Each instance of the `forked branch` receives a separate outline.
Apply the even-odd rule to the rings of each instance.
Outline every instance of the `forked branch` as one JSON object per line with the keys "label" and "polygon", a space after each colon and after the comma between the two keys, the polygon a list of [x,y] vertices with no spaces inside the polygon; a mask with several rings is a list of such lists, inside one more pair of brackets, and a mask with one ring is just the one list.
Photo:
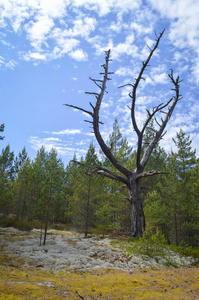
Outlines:
{"label": "forked branch", "polygon": [[[137,127],[137,123],[135,113],[136,95],[138,86],[141,80],[144,80],[143,74],[149,64],[150,60],[158,46],[161,38],[164,32],[164,29],[156,38],[155,43],[151,49],[150,47],[150,52],[146,61],[142,62],[142,66],[137,78],[135,80],[135,84],[129,83],[120,87],[130,86],[133,90],[129,95],[132,100],[131,108],[131,119],[134,131],[136,132],[138,138],[137,149],[136,168],[132,171],[127,169],[120,163],[118,161],[102,138],[99,127],[102,122],[99,121],[99,116],[101,104],[106,90],[106,83],[110,80],[109,76],[114,73],[109,71],[110,54],[110,50],[105,51],[105,63],[101,66],[104,70],[100,74],[104,75],[102,79],[98,79],[90,78],[93,83],[98,87],[99,91],[97,92],[86,92],[87,94],[94,95],[96,99],[95,105],[90,102],[91,111],[73,105],[65,104],[67,106],[81,111],[91,116],[93,121],[85,121],[92,124],[93,129],[95,136],[102,151],[116,169],[125,176],[124,177],[101,167],[97,167],[98,173],[103,174],[109,178],[121,181],[127,185],[131,178],[135,178],[136,173],[136,179],[157,174],[165,174],[164,172],[156,171],[143,172],[146,165],[153,150],[157,144],[163,137],[165,133],[165,128],[172,114],[177,103],[181,98],[179,91],[179,82],[180,84],[179,76],[175,79],[173,75],[173,69],[169,75],[168,75],[174,87],[172,90],[175,91],[175,95],[170,100],[165,103],[161,103],[150,110],[147,110],[147,117],[141,129]],[[151,129],[154,131],[154,135],[152,139],[148,144],[146,149],[141,159],[144,132],[153,118],[157,125],[157,129]],[[159,113],[161,117],[157,120],[156,115]]]}
{"label": "forked branch", "polygon": [[[165,118],[161,118],[161,124],[158,123],[159,127],[159,130],[157,130],[152,140],[149,144],[144,154],[140,163],[141,168],[143,171],[153,150],[159,141],[162,139],[166,132],[164,132],[166,126],[171,116],[178,101],[182,99],[182,98],[179,92],[179,85],[180,81],[178,75],[176,79],[174,79],[173,74],[173,70],[170,71],[172,72],[168,75],[171,80],[172,84],[173,82],[174,88],[175,94],[166,104],[162,104],[156,107],[156,108],[152,114],[150,114],[154,116],[157,112],[163,113]],[[146,127],[146,123],[148,126],[149,120],[151,120],[150,115],[144,125],[145,129]],[[162,112],[162,109],[164,109],[167,108],[167,111]]]}
{"label": "forked branch", "polygon": [[95,173],[102,174],[106,177],[122,182],[127,185],[128,184],[128,180],[124,177],[111,171],[106,168],[101,166],[97,166],[93,167],[89,166],[88,165],[81,162],[74,160],[72,160],[70,161],[85,168],[89,168],[91,174]]}
{"label": "forked branch", "polygon": [[142,67],[138,76],[136,79],[134,85],[133,83],[133,88],[131,96],[132,100],[132,105],[131,116],[133,127],[136,132],[138,136],[138,138],[141,134],[140,130],[138,128],[135,115],[135,111],[136,95],[137,89],[141,79],[143,79],[143,74],[145,70],[148,65],[150,60],[158,46],[161,38],[165,30],[163,30],[160,34],[158,38],[157,37],[156,42],[152,49],[150,49],[150,52],[148,57],[146,61],[144,61]]}

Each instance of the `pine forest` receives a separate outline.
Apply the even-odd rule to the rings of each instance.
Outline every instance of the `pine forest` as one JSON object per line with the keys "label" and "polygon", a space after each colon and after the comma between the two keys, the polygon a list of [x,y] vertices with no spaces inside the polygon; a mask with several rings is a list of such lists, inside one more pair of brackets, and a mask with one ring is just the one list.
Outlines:
{"label": "pine forest", "polygon": [[[126,187],[120,182],[106,177],[94,171],[99,166],[108,168],[114,172],[117,172],[101,151],[97,152],[92,141],[86,154],[77,164],[76,153],[66,167],[63,161],[59,158],[55,148],[48,152],[43,146],[38,152],[34,160],[31,161],[25,148],[17,155],[12,151],[10,144],[2,150],[0,156],[0,224],[7,224],[15,222],[21,224],[28,222],[36,221],[44,233],[44,245],[48,227],[61,225],[68,229],[75,229],[87,236],[92,233],[104,235],[114,232],[123,233],[130,236],[130,220],[129,215],[130,205]],[[153,235],[157,233],[163,235],[168,244],[179,245],[199,246],[199,165],[195,150],[192,149],[190,136],[181,129],[173,140],[173,150],[168,154],[158,143],[154,150],[147,165],[147,170],[160,169],[166,173],[158,176],[150,176],[142,179],[141,187],[144,206],[145,222],[146,226],[145,235]],[[117,119],[115,119],[112,132],[107,143],[114,156],[128,169],[134,169],[136,154],[122,135],[120,131]],[[147,141],[151,139],[153,123],[151,123],[144,137],[144,142],[147,146]]]}

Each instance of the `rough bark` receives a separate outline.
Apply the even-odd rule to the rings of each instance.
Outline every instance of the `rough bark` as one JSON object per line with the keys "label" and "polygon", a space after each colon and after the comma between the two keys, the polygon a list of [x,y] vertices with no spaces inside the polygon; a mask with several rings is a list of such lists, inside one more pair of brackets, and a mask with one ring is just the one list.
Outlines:
{"label": "rough bark", "polygon": [[130,185],[128,189],[129,193],[130,206],[131,218],[131,232],[132,236],[137,237],[142,237],[143,233],[145,229],[145,219],[144,215],[142,199],[141,192],[141,181],[140,179],[136,180],[133,177],[130,181]]}
{"label": "rough bark", "polygon": [[[100,132],[99,125],[103,123],[99,121],[99,116],[100,108],[106,88],[107,81],[110,80],[109,75],[114,73],[109,72],[110,50],[105,52],[105,64],[102,66],[104,70],[102,74],[104,78],[99,80],[90,78],[100,89],[100,93],[88,92],[87,93],[95,96],[96,100],[95,106],[91,102],[91,111],[85,110],[82,108],[69,104],[65,104],[66,106],[80,110],[92,117],[92,121],[86,121],[92,124],[95,136],[102,151],[112,164],[120,173],[119,175],[101,166],[95,169],[101,174],[111,179],[120,181],[127,186],[129,193],[129,199],[131,207],[131,234],[136,237],[141,237],[145,228],[145,223],[141,193],[141,178],[166,173],[156,170],[152,170],[145,172],[144,171],[151,154],[158,142],[162,139],[166,132],[164,132],[166,126],[172,114],[177,103],[181,98],[179,91],[179,82],[180,84],[179,75],[175,80],[173,76],[173,71],[168,75],[174,87],[172,90],[176,93],[170,100],[160,104],[157,106],[152,108],[151,111],[147,110],[147,117],[142,128],[138,128],[135,110],[137,89],[141,80],[144,80],[143,75],[144,72],[149,65],[149,62],[153,54],[157,48],[164,31],[162,31],[156,38],[155,43],[149,54],[147,59],[142,63],[142,67],[138,76],[135,80],[135,83],[130,83],[120,87],[128,86],[132,87],[132,92],[128,94],[132,101],[130,109],[131,109],[131,119],[133,128],[137,136],[137,149],[136,166],[134,170],[129,170],[119,162],[117,160],[103,139]],[[143,154],[143,137],[146,129],[152,119],[154,119],[157,125],[154,136]],[[159,120],[155,117],[159,114]]]}

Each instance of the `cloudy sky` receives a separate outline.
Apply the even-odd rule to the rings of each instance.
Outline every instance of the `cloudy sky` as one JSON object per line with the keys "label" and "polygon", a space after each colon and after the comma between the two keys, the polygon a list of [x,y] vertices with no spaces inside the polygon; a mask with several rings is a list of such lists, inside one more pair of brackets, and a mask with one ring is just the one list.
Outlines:
{"label": "cloudy sky", "polygon": [[94,95],[86,95],[85,92],[97,92],[95,85],[89,80],[89,76],[96,79],[100,79],[101,66],[104,62],[104,51],[111,48],[111,58],[110,69],[114,74],[107,87],[108,92],[105,96],[101,112],[101,120],[105,123],[101,128],[105,141],[111,132],[114,119],[117,118],[123,135],[127,137],[131,145],[136,145],[136,137],[132,129],[130,117],[130,111],[127,106],[130,105],[129,88],[117,89],[121,85],[133,82],[149,52],[148,46],[152,46],[155,38],[155,30],[158,34],[165,28],[165,33],[146,73],[137,95],[137,122],[141,127],[146,115],[146,110],[162,102],[167,101],[172,97],[172,86],[167,74],[173,69],[175,76],[179,75],[182,80],[181,91],[183,98],[178,104],[167,128],[167,133],[161,145],[168,151],[174,148],[172,139],[181,128],[191,136],[193,148],[199,153],[199,45],[199,5],[198,0],[169,0],[165,1],[153,0],[0,0],[0,87],[1,95],[0,124],[5,123],[4,139],[1,143],[1,149],[9,143],[16,156],[25,145],[29,155],[33,159],[36,155],[37,150],[43,145],[49,150],[54,146],[65,163],[71,160],[75,151],[78,157],[85,154],[91,141],[97,146],[88,124],[83,121],[89,118],[81,112],[63,106],[64,102],[89,109],[89,102],[95,103]]}

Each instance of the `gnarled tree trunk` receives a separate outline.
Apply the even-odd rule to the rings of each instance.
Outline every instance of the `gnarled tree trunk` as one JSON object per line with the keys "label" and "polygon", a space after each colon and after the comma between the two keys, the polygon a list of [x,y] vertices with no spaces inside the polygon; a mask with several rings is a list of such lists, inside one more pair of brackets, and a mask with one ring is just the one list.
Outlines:
{"label": "gnarled tree trunk", "polygon": [[141,193],[141,181],[140,179],[136,180],[135,179],[131,179],[128,188],[130,204],[131,224],[131,235],[135,237],[142,237],[143,233],[145,229],[145,219],[144,215],[142,198]]}

